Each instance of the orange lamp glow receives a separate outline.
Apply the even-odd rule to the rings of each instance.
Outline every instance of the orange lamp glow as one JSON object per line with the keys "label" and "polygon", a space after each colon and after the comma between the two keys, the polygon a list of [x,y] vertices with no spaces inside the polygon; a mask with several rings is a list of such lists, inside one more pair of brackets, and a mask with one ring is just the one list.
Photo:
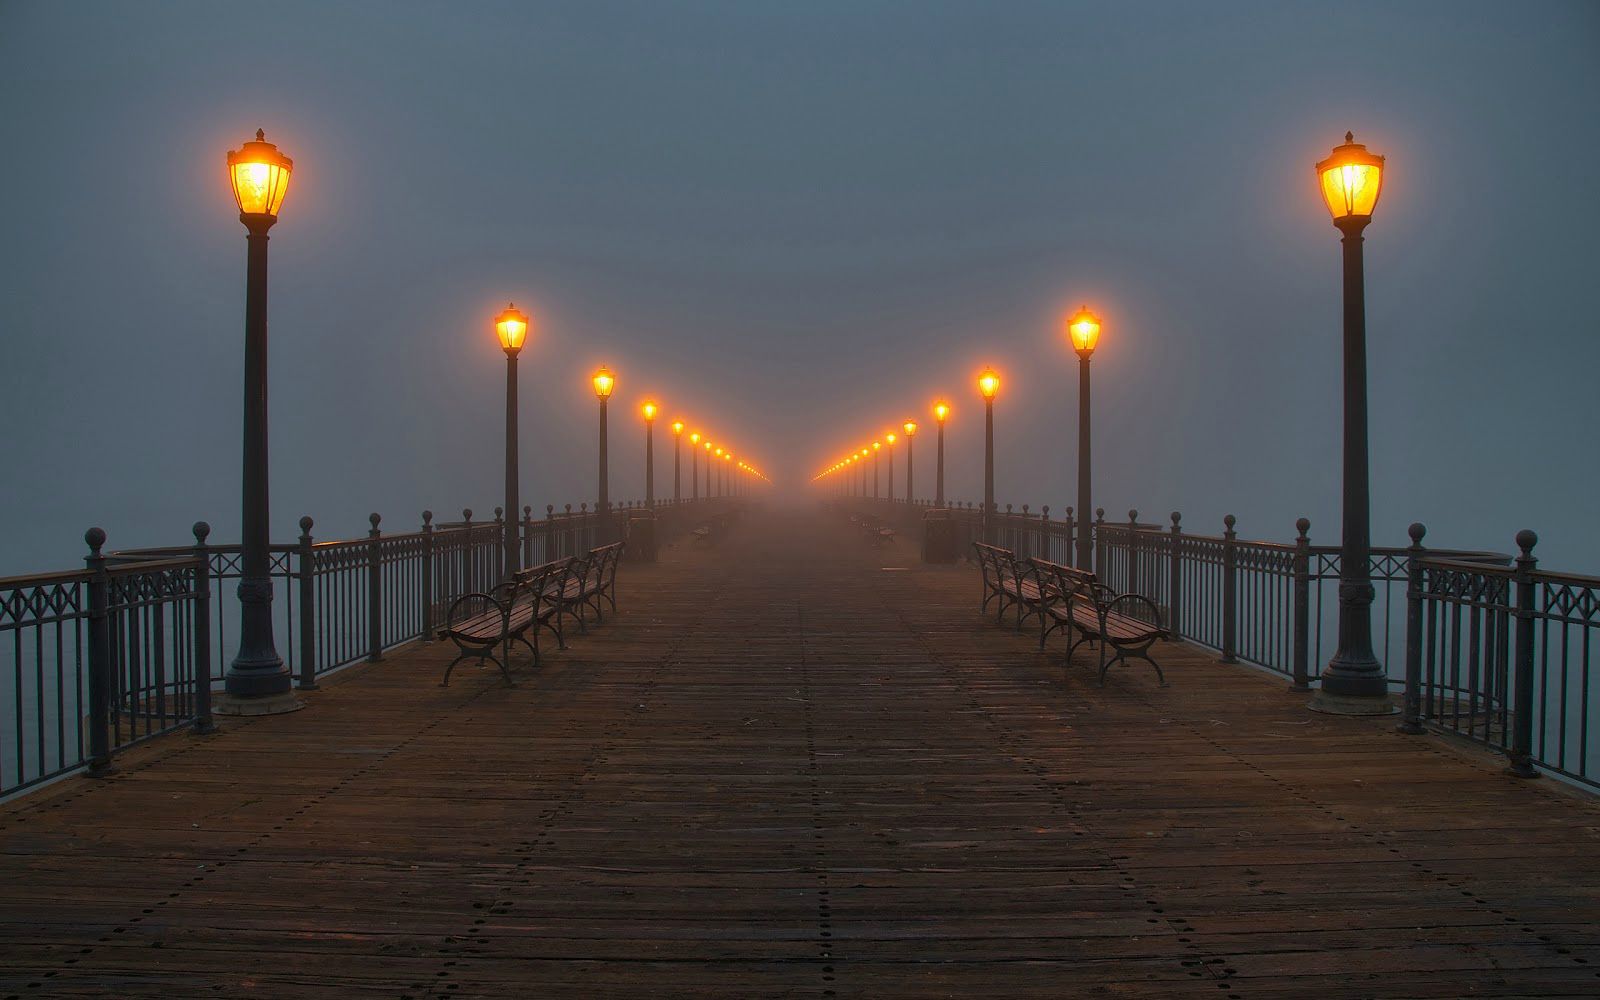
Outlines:
{"label": "orange lamp glow", "polygon": [[685,424],[680,420],[672,422],[671,427],[672,431],[675,436],[681,436],[681,435],[685,428]]}
{"label": "orange lamp glow", "polygon": [[659,408],[655,402],[647,400],[641,406],[641,413],[646,422],[653,422],[659,412]]}
{"label": "orange lamp glow", "polygon": [[882,445],[882,441],[874,441],[872,445],[873,450],[876,451],[881,450]]}
{"label": "orange lamp glow", "polygon": [[914,436],[917,430],[917,425],[915,421],[909,419],[904,422],[903,427],[905,434],[908,438]]}
{"label": "orange lamp glow", "polygon": [[615,382],[615,376],[604,365],[591,377],[596,397],[603,401],[609,398],[614,390]]}
{"label": "orange lamp glow", "polygon": [[950,406],[942,401],[934,403],[933,412],[938,423],[944,424],[951,410]]}
{"label": "orange lamp glow", "polygon": [[701,440],[701,436],[699,432],[691,432],[690,439],[692,444],[698,444]]}
{"label": "orange lamp glow", "polygon": [[1353,133],[1347,132],[1345,144],[1335,147],[1329,158],[1315,164],[1325,202],[1336,224],[1342,219],[1370,220],[1380,195],[1385,157],[1369,153],[1365,145],[1353,142]]}
{"label": "orange lamp glow", "polygon": [[716,456],[720,458],[724,455],[723,449],[719,447],[720,448],[716,448],[714,452]]}
{"label": "orange lamp glow", "polygon": [[896,435],[891,432],[887,434],[885,439],[888,444],[892,446],[896,440]]}
{"label": "orange lamp glow", "polygon": [[712,443],[707,440],[704,444],[705,450],[709,452],[712,450]]}
{"label": "orange lamp glow", "polygon": [[999,376],[990,368],[986,367],[977,380],[979,391],[985,400],[992,401],[997,394],[1000,383]]}
{"label": "orange lamp glow", "polygon": [[264,131],[257,129],[255,141],[246,141],[239,150],[226,153],[230,182],[241,216],[260,216],[276,218],[286,195],[292,171],[292,160],[280,153],[275,145],[264,140]]}
{"label": "orange lamp glow", "polygon": [[515,356],[521,349],[529,329],[529,317],[509,303],[507,307],[494,321],[496,331],[503,348],[508,355]]}
{"label": "orange lamp glow", "polygon": [[1068,335],[1075,351],[1080,357],[1087,358],[1092,354],[1096,347],[1101,330],[1101,321],[1085,305],[1066,322]]}

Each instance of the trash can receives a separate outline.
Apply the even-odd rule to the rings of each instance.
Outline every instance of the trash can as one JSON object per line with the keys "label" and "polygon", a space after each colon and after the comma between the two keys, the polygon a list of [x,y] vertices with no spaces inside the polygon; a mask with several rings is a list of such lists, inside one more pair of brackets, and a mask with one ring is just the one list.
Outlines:
{"label": "trash can", "polygon": [[954,527],[948,508],[930,508],[924,512],[923,521],[922,558],[925,563],[952,563],[956,561]]}
{"label": "trash can", "polygon": [[627,526],[627,545],[625,551],[626,555],[630,560],[640,562],[657,562],[657,524],[654,512],[647,509],[638,509],[631,511]]}

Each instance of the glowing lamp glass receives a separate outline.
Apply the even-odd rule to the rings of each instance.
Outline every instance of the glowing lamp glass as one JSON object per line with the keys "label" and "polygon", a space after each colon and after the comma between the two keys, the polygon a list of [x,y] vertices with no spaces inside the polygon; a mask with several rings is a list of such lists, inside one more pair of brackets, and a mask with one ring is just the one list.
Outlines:
{"label": "glowing lamp glass", "polygon": [[671,428],[675,436],[681,435],[685,427],[684,423],[681,421],[674,421],[671,426]]}
{"label": "glowing lamp glass", "polygon": [[278,215],[287,192],[292,171],[292,160],[281,154],[275,144],[264,141],[264,131],[258,129],[255,140],[245,142],[239,150],[227,152],[227,164],[231,186],[241,215],[265,216],[274,218]]}
{"label": "glowing lamp glass", "polygon": [[603,365],[592,377],[593,388],[598,399],[603,401],[609,398],[614,390],[615,382],[615,376]]}
{"label": "glowing lamp glass", "polygon": [[644,419],[648,422],[653,422],[658,413],[658,405],[651,401],[647,401],[641,405],[641,413]]}
{"label": "glowing lamp glass", "polygon": [[951,410],[948,404],[941,402],[937,402],[932,409],[937,421],[941,424],[945,422]]}
{"label": "glowing lamp glass", "polygon": [[907,437],[913,436],[916,432],[917,428],[917,424],[911,420],[906,420],[903,425],[903,429]]}
{"label": "glowing lamp glass", "polygon": [[890,445],[893,445],[896,440],[896,434],[890,433],[886,435],[885,441]]}
{"label": "glowing lamp glass", "polygon": [[507,307],[494,321],[495,329],[504,350],[512,355],[519,352],[523,345],[529,329],[529,317],[509,303]]}
{"label": "glowing lamp glass", "polygon": [[1334,221],[1348,218],[1371,218],[1381,191],[1385,158],[1369,152],[1364,144],[1354,142],[1352,133],[1347,132],[1345,144],[1335,147],[1328,158],[1316,164],[1322,195]]}
{"label": "glowing lamp glass", "polygon": [[999,376],[987,367],[979,377],[977,382],[980,393],[985,400],[992,401],[997,394],[1000,383]]}
{"label": "glowing lamp glass", "polygon": [[1095,349],[1101,332],[1101,321],[1084,306],[1066,322],[1068,336],[1074,349],[1080,356],[1089,357]]}

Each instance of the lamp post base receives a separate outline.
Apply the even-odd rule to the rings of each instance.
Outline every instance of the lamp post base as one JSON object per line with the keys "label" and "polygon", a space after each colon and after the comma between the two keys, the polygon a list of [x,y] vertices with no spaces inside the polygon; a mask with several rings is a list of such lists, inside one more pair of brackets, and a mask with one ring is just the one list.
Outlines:
{"label": "lamp post base", "polygon": [[1385,716],[1398,714],[1401,709],[1390,700],[1388,694],[1377,696],[1358,696],[1331,694],[1323,690],[1318,690],[1307,704],[1308,709],[1324,714],[1350,716]]}
{"label": "lamp post base", "polygon": [[292,693],[279,694],[251,697],[237,697],[224,694],[217,697],[213,704],[213,712],[217,715],[243,717],[285,714],[297,711],[305,707],[305,703],[301,701]]}

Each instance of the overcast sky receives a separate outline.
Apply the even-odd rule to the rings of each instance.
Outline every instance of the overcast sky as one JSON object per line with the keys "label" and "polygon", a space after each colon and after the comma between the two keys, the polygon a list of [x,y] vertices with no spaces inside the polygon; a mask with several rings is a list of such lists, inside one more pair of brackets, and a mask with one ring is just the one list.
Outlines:
{"label": "overcast sky", "polygon": [[[394,530],[414,528],[422,509],[490,511],[501,494],[503,361],[489,323],[508,299],[534,314],[537,329],[523,355],[522,498],[537,505],[594,500],[595,405],[586,376],[601,361],[615,370],[613,498],[642,497],[643,395],[764,464],[788,491],[847,448],[950,397],[949,494],[981,497],[981,412],[972,377],[987,362],[1005,378],[997,410],[999,501],[1063,507],[1075,497],[1076,361],[1059,338],[1059,315],[1087,302],[1106,320],[1095,368],[1096,503],[1212,531],[1233,511],[1246,537],[1287,538],[1305,514],[1318,541],[1337,542],[1340,421],[1339,242],[1317,194],[1311,166],[1351,129],[1390,165],[1367,245],[1374,540],[1396,545],[1413,519],[1439,544],[1506,548],[1517,528],[1535,527],[1546,566],[1600,572],[1595,510],[1600,206],[1593,181],[1600,158],[1600,3],[1535,3],[791,3],[61,3],[0,0],[0,420],[1,575],[76,565],[84,527],[104,525],[114,546],[182,542],[197,517],[237,538],[245,243],[223,172],[223,154],[262,127],[297,166],[271,245],[272,511],[280,539],[308,512],[328,539],[361,532],[375,509]],[[931,435],[920,439],[918,494],[932,494]]]}

